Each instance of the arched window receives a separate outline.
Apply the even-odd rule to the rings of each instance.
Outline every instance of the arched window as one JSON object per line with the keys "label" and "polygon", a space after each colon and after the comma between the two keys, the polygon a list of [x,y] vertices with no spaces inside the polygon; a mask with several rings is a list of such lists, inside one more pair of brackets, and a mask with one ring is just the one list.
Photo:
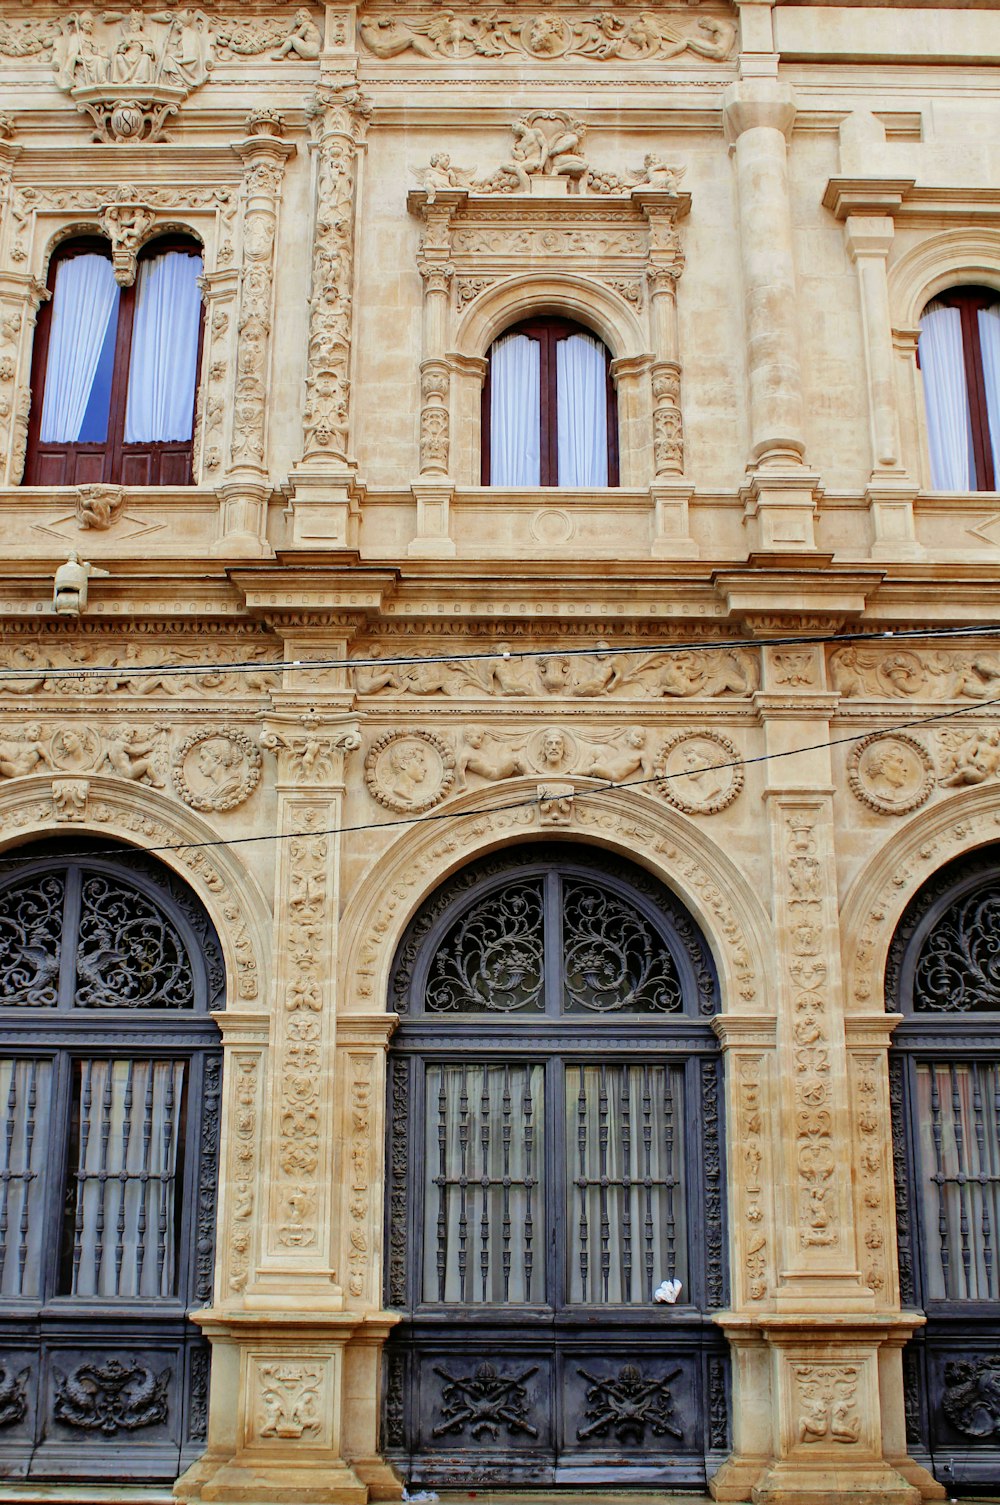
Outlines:
{"label": "arched window", "polygon": [[40,312],[31,383],[35,398],[30,419],[25,484],[51,486],[103,482],[140,486],[190,484],[195,394],[202,329],[202,306],[198,281],[203,267],[200,249],[194,241],[173,237],[152,241],[140,256],[135,284],[123,289],[116,283],[109,242],[96,238],[70,242],[53,257],[48,284],[52,297]]}
{"label": "arched window", "polygon": [[218,1029],[210,1013],[224,1004],[225,971],[219,941],[207,915],[184,884],[146,855],[77,836],[69,844],[45,841],[0,863],[0,1477],[87,1480],[171,1480],[204,1450],[210,1360],[208,1344],[187,1314],[212,1300],[222,1061]]}
{"label": "arched window", "polygon": [[617,407],[610,372],[610,354],[604,344],[588,329],[563,318],[543,317],[526,320],[511,327],[491,345],[483,397],[482,446],[482,484],[503,487],[553,486],[586,488],[618,485]]}
{"label": "arched window", "polygon": [[1000,469],[1000,291],[979,287],[961,287],[940,294],[927,305],[922,316],[918,353],[923,376],[933,488],[939,490],[958,491],[995,490]]}
{"label": "arched window", "polygon": [[940,868],[912,897],[890,945],[886,974],[886,1007],[904,1016],[894,1032],[890,1074],[900,1291],[903,1306],[923,1311],[927,1319],[904,1351],[905,1410],[910,1454],[932,1468],[939,1481],[978,1492],[1000,1486],[1000,1021],[1000,849],[986,847]]}
{"label": "arched window", "polygon": [[389,1060],[387,1256],[386,1301],[403,1315],[388,1344],[384,1441],[399,1470],[420,1486],[466,1488],[497,1476],[521,1488],[564,1483],[626,1487],[655,1483],[704,1488],[707,1463],[727,1451],[725,1349],[711,1315],[726,1298],[721,1063],[710,1020],[719,1007],[718,981],[707,944],[683,904],[640,869],[596,848],[541,844],[494,854],[452,876],[419,910],[397,949],[390,1003],[400,1017]]}

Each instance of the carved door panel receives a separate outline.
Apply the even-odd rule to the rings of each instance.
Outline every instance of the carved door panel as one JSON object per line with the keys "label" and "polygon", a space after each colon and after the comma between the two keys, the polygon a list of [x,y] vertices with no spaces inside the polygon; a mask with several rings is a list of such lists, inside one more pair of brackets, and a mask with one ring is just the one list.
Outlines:
{"label": "carved door panel", "polygon": [[211,1300],[221,1069],[218,1032],[208,1010],[222,1004],[224,973],[217,937],[199,906],[167,872],[138,854],[63,857],[52,845],[36,854],[19,853],[0,867],[0,1466],[4,1476],[57,1479],[171,1479],[205,1447],[209,1350],[186,1313]]}
{"label": "carved door panel", "polygon": [[[707,1019],[717,1006],[714,969],[701,937],[675,899],[632,868],[556,847],[540,848],[460,874],[416,916],[397,957],[394,1003],[403,1016],[390,1059],[388,1303],[407,1313],[387,1348],[384,1446],[412,1483],[460,1487],[605,1483],[704,1485],[707,1456],[728,1448],[725,1348],[708,1315],[724,1301],[719,1062]],[[681,1282],[675,1305],[655,1303],[653,1294],[664,1281]]]}
{"label": "carved door panel", "polygon": [[889,951],[886,1003],[905,1015],[895,1034],[890,1066],[901,1296],[904,1306],[924,1309],[928,1322],[903,1353],[909,1449],[945,1484],[960,1490],[1000,1486],[1000,964],[996,938],[1000,930],[1000,853],[988,851],[947,866],[918,893],[905,914]]}

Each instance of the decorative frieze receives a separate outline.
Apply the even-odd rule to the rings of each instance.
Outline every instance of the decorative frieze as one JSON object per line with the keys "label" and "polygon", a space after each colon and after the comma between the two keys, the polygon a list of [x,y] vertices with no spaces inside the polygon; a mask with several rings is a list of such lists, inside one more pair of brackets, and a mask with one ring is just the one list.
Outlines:
{"label": "decorative frieze", "polygon": [[387,60],[407,55],[445,62],[472,60],[480,67],[484,61],[530,61],[556,64],[585,59],[588,63],[661,62],[689,52],[698,58],[721,62],[731,55],[737,30],[730,20],[702,14],[695,22],[665,12],[578,17],[550,11],[530,13],[484,11],[460,17],[454,13],[400,16],[396,14],[366,17],[359,24],[361,46],[377,59]]}

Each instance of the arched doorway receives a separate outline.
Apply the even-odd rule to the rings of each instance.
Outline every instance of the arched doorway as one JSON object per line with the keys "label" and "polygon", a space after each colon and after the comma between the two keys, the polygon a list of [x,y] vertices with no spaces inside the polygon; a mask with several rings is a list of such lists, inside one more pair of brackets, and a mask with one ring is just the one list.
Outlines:
{"label": "arched doorway", "polygon": [[[585,847],[552,845],[508,851],[458,873],[421,908],[398,947],[390,1003],[402,1015],[390,1056],[386,1302],[407,1314],[388,1342],[383,1442],[389,1456],[412,1483],[466,1487],[602,1483],[704,1485],[707,1458],[725,1456],[728,1442],[726,1346],[709,1315],[725,1301],[721,1062],[709,1019],[719,1008],[717,975],[705,941],[679,901],[640,869]],[[679,1282],[673,1304],[654,1299],[664,1282]]]}
{"label": "arched doorway", "polygon": [[946,1485],[975,1488],[1000,1486],[1000,849],[990,847],[943,866],[917,893],[903,915],[890,947],[886,974],[886,1006],[905,1015],[895,1032],[889,1060],[901,1297],[903,1306],[924,1310],[928,1321],[904,1351],[906,1418],[909,1450]]}
{"label": "arched doorway", "polygon": [[205,1448],[210,1352],[187,1313],[212,1299],[221,1073],[220,1037],[209,1011],[224,1004],[224,969],[219,940],[195,897],[161,865],[127,848],[110,857],[106,845],[81,839],[17,849],[0,868],[0,1474],[54,1480],[171,1480]]}

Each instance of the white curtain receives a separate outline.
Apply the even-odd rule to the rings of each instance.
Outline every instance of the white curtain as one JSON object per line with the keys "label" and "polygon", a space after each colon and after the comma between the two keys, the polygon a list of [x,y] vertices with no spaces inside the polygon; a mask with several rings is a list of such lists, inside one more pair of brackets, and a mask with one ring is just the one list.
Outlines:
{"label": "white curtain", "polygon": [[933,489],[949,491],[969,491],[974,485],[975,471],[971,448],[971,429],[964,360],[960,311],[935,300],[928,304],[921,321],[919,351],[925,396]]}
{"label": "white curtain", "polygon": [[119,293],[110,259],[98,254],[84,254],[60,261],[56,273],[40,432],[42,443],[71,443],[79,440],[102,349],[111,321],[117,314]]}
{"label": "white curtain", "polygon": [[994,485],[1000,490],[1000,302],[986,309],[981,309],[977,315],[982,353],[991,444],[994,469]]}
{"label": "white curtain", "polygon": [[606,487],[608,483],[607,404],[605,348],[596,338],[582,334],[575,334],[557,343],[557,428],[558,482],[560,487]]}
{"label": "white curtain", "polygon": [[202,259],[182,252],[170,252],[140,263],[132,340],[124,439],[127,444],[188,440],[192,431],[201,299],[197,281],[202,271]]}
{"label": "white curtain", "polygon": [[537,486],[540,482],[540,347],[538,342],[520,334],[509,334],[496,341],[491,349],[490,440],[490,484],[497,487],[518,487]]}

